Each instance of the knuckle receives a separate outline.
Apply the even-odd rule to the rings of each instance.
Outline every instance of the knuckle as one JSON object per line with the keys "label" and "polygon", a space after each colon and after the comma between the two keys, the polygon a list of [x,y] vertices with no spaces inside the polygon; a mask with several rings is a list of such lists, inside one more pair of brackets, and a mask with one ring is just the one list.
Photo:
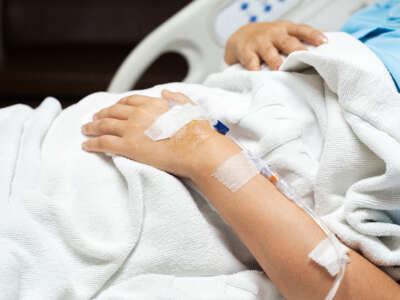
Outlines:
{"label": "knuckle", "polygon": [[274,46],[270,44],[269,44],[263,47],[264,54],[265,53],[270,56],[274,54],[276,50]]}
{"label": "knuckle", "polygon": [[284,48],[289,48],[290,46],[293,42],[293,38],[289,36],[284,36],[286,37],[282,38],[281,42],[281,46]]}
{"label": "knuckle", "polygon": [[263,43],[268,39],[267,35],[261,34],[259,34],[254,37],[254,42],[259,45]]}
{"label": "knuckle", "polygon": [[128,99],[132,99],[133,100],[138,98],[141,97],[139,94],[132,94],[132,95],[125,97]]}
{"label": "knuckle", "polygon": [[276,26],[270,29],[270,34],[274,36],[278,36],[282,35],[283,31],[284,33],[284,28],[283,30],[282,26]]}
{"label": "knuckle", "polygon": [[288,20],[281,20],[283,21],[278,21],[279,25],[281,26],[285,26],[285,27],[293,25],[293,22],[292,22]]}
{"label": "knuckle", "polygon": [[129,101],[129,99],[133,96],[127,96],[125,97],[124,97],[117,102],[120,103],[127,103],[125,102]]}

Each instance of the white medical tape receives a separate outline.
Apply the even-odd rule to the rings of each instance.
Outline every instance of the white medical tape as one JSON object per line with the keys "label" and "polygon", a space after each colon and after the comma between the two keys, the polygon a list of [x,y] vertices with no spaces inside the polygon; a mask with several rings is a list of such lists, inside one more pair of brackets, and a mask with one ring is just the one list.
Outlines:
{"label": "white medical tape", "polygon": [[250,158],[247,156],[245,151],[243,151],[231,157],[219,167],[216,171],[212,176],[218,179],[219,183],[220,182],[233,192],[237,191],[254,177],[259,174],[259,171]]}
{"label": "white medical tape", "polygon": [[163,114],[145,131],[145,135],[146,135],[155,141],[166,139],[171,137],[182,128],[189,123],[194,120],[207,120],[207,112],[198,105],[194,105],[190,103],[186,103],[185,105],[177,105],[173,106],[170,110]]}
{"label": "white medical tape", "polygon": [[[318,264],[323,267],[329,272],[331,276],[336,276],[339,272],[342,264],[341,259],[348,259],[347,255],[348,249],[344,245],[337,241],[333,242],[338,246],[335,248],[332,243],[332,242],[328,237],[322,241],[310,252],[309,257],[313,260]],[[339,258],[336,251],[336,250],[339,249]]]}

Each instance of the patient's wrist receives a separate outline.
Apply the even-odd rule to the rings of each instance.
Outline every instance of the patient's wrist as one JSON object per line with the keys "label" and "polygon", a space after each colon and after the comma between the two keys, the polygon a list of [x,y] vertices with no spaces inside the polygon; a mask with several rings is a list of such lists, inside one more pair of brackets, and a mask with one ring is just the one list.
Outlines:
{"label": "patient's wrist", "polygon": [[197,154],[193,162],[193,169],[191,173],[191,178],[194,182],[202,180],[207,177],[210,177],[227,159],[236,154],[242,151],[242,149],[227,137],[220,134],[217,134],[212,138],[208,140],[206,144],[202,145],[202,147]]}

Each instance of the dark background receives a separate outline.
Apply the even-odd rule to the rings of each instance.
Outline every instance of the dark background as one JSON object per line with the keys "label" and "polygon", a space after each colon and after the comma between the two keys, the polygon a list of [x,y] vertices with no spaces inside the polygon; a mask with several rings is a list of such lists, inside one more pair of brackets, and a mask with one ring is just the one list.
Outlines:
{"label": "dark background", "polygon": [[[25,103],[35,107],[47,96],[53,96],[59,99],[65,107],[78,101],[84,96],[93,92],[106,90],[111,79],[126,56],[144,37],[191,1],[187,0],[150,0],[146,1],[132,0],[0,0],[0,107],[18,103]],[[142,78],[135,88],[146,88],[159,83],[183,80],[187,69],[185,60],[177,54],[168,53],[162,56]]]}

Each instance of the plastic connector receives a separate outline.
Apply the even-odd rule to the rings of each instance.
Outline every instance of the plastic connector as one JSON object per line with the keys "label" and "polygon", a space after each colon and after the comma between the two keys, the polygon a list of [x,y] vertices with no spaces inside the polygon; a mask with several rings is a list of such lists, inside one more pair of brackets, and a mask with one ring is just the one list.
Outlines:
{"label": "plastic connector", "polygon": [[230,130],[227,126],[220,121],[218,120],[216,124],[212,126],[217,130],[217,131],[223,135],[226,135]]}

